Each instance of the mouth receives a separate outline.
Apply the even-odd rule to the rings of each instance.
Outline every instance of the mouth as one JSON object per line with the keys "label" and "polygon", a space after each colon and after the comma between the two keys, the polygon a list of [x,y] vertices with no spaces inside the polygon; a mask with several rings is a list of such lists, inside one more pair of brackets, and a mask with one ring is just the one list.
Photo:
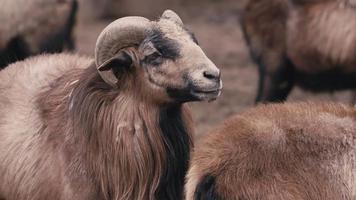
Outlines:
{"label": "mouth", "polygon": [[213,90],[192,90],[192,93],[199,94],[217,94],[221,92],[221,89],[215,89]]}
{"label": "mouth", "polygon": [[191,94],[197,98],[197,99],[202,100],[206,100],[210,102],[215,100],[220,96],[222,89],[222,87],[218,87],[220,88],[206,89],[193,89],[191,90]]}
{"label": "mouth", "polygon": [[221,81],[209,87],[203,87],[191,84],[190,83],[188,87],[178,89],[176,88],[167,88],[167,92],[170,97],[175,100],[180,102],[199,101],[206,101],[210,102],[215,100],[220,96],[223,86],[222,88],[222,83]]}

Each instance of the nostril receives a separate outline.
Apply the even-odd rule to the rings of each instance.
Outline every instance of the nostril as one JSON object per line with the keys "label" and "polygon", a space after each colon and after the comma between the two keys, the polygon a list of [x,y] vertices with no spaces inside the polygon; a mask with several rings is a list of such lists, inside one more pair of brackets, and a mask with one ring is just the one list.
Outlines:
{"label": "nostril", "polygon": [[203,74],[205,78],[209,79],[216,80],[220,78],[220,72],[215,73],[215,72],[204,71]]}

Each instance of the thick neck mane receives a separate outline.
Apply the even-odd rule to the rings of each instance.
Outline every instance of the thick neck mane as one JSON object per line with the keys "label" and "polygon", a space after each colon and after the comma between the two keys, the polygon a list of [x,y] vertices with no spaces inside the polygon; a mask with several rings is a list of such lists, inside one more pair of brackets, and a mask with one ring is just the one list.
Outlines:
{"label": "thick neck mane", "polygon": [[49,89],[43,92],[38,101],[41,109],[44,123],[48,133],[48,138],[55,147],[62,150],[65,155],[66,164],[75,168],[79,168],[100,189],[101,195],[108,199],[182,199],[184,176],[188,166],[189,152],[191,145],[191,119],[188,111],[184,105],[179,104],[160,106],[139,99],[136,95],[113,89],[101,79],[93,65],[83,71],[82,69],[75,70],[53,82]]}

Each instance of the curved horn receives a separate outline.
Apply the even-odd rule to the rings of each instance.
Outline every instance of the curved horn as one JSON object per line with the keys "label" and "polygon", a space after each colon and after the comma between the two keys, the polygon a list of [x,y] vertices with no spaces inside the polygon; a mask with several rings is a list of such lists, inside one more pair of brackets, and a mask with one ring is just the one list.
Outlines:
{"label": "curved horn", "polygon": [[166,19],[172,21],[181,26],[183,26],[183,23],[181,19],[174,11],[170,10],[165,10],[162,15],[161,17],[162,19]]}
{"label": "curved horn", "polygon": [[[102,31],[97,40],[95,50],[95,62],[98,70],[106,64],[122,49],[126,47],[135,46],[140,44],[145,38],[147,33],[151,26],[151,22],[147,19],[143,17],[125,17],[116,20],[110,24]],[[97,70],[105,82],[115,87],[118,80],[111,70],[105,71]]]}

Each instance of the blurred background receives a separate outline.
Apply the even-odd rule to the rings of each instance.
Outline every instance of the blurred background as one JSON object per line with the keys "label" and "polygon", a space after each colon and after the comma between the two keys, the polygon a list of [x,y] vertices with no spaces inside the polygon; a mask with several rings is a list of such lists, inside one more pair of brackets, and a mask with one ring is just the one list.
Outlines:
{"label": "blurred background", "polygon": [[[79,0],[79,6],[76,25],[73,31],[75,43],[75,52],[86,55],[93,56],[95,43],[98,35],[110,22],[117,18],[130,15],[143,16],[151,19],[155,19],[159,17],[165,9],[172,9],[178,13],[187,27],[194,32],[202,48],[210,59],[221,69],[223,82],[224,86],[222,94],[219,99],[213,102],[193,103],[191,104],[196,125],[198,138],[212,127],[223,121],[226,118],[234,114],[239,113],[255,105],[254,101],[256,96],[258,79],[258,73],[256,64],[252,60],[239,23],[240,11],[245,4],[244,0]],[[330,93],[315,94],[300,90],[299,88],[294,88],[288,97],[288,101],[312,100],[329,100],[349,103],[352,95],[349,91]]]}

